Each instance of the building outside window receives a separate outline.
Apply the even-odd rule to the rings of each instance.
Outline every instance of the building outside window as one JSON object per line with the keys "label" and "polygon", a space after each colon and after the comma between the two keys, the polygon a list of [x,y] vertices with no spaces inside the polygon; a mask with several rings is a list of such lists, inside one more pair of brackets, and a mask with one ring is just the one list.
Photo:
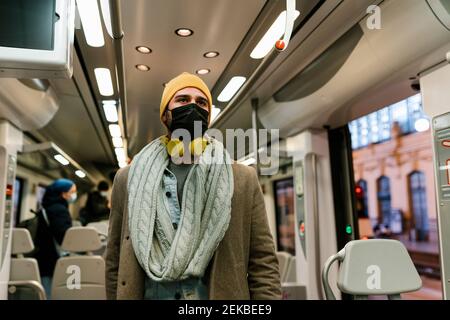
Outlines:
{"label": "building outside window", "polygon": [[409,175],[409,183],[410,199],[412,214],[414,218],[414,227],[416,234],[416,241],[428,241],[429,237],[429,225],[427,208],[426,187],[425,173],[417,171]]}
{"label": "building outside window", "polygon": [[382,176],[377,180],[378,198],[379,213],[380,221],[384,226],[388,227],[390,226],[391,210],[391,198],[390,181],[388,177]]}
{"label": "building outside window", "polygon": [[366,116],[360,118],[349,123],[349,127],[352,138],[352,145],[353,149],[359,149],[367,146],[370,144],[383,142],[391,139],[391,130],[394,122],[398,122],[400,126],[403,135],[405,135],[417,132],[421,130],[416,124],[418,120],[429,118],[424,114],[422,106],[421,95],[419,94],[387,107]]}

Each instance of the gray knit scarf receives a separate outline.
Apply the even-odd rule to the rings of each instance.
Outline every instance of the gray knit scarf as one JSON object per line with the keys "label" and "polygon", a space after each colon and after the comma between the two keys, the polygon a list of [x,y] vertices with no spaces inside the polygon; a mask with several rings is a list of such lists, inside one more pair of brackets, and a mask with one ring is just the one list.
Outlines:
{"label": "gray knit scarf", "polygon": [[155,281],[175,281],[182,280],[192,277],[202,277],[216,249],[223,238],[229,224],[231,216],[231,200],[233,193],[233,176],[230,157],[223,144],[209,137],[209,142],[202,155],[187,176],[183,191],[181,210],[180,224],[176,231],[173,227],[169,212],[169,207],[162,183],[164,171],[168,164],[169,158],[163,139],[159,138],[149,144],[133,159],[128,176],[128,200],[129,226],[132,243],[137,260],[150,278]]}

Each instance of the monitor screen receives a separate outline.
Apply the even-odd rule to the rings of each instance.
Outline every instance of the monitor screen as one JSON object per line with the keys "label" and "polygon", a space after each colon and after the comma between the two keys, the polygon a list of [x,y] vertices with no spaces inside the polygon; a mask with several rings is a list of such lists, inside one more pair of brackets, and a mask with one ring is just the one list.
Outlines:
{"label": "monitor screen", "polygon": [[57,18],[55,10],[55,4],[56,0],[0,0],[0,46],[7,47],[43,50],[54,50],[54,24]]}

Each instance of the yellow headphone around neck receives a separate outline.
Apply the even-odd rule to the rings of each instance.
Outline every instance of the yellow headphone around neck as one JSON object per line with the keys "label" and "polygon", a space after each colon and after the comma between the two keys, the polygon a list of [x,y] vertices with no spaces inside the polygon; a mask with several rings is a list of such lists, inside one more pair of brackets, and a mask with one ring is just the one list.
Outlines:
{"label": "yellow headphone around neck", "polygon": [[[183,141],[179,139],[172,139],[167,136],[161,137],[162,141],[166,146],[168,154],[172,157],[181,157],[185,154],[184,145]],[[189,143],[189,148],[190,154],[195,156],[199,156],[203,153],[205,149],[208,144],[208,140],[204,137],[200,137],[193,140]]]}

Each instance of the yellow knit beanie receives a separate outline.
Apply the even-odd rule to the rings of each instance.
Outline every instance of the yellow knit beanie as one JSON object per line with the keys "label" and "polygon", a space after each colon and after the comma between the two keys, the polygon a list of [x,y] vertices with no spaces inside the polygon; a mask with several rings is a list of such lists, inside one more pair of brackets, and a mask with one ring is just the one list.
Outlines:
{"label": "yellow knit beanie", "polygon": [[183,73],[174,78],[167,83],[163,92],[161,100],[160,109],[160,117],[161,121],[165,110],[168,104],[173,97],[179,90],[189,87],[193,87],[198,89],[203,92],[206,96],[208,100],[209,104],[209,110],[208,125],[210,121],[212,102],[212,97],[209,89],[203,80],[197,76],[186,72]]}

